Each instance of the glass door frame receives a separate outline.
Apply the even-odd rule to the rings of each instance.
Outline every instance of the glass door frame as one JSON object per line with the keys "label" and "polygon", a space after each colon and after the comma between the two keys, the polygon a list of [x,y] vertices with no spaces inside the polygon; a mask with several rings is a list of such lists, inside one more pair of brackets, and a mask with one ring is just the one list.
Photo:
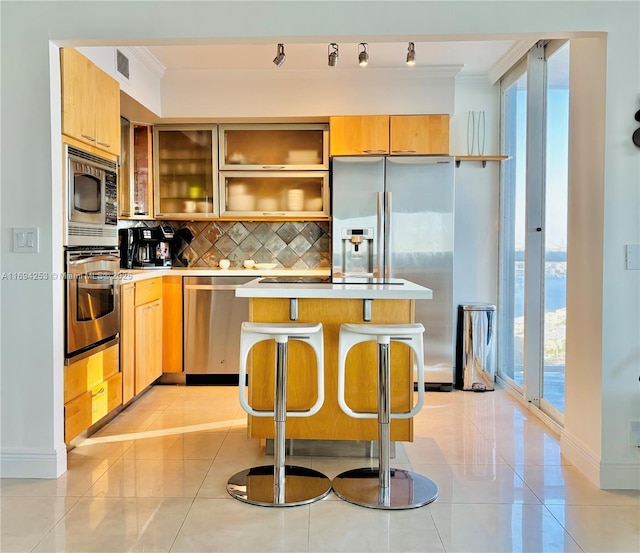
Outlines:
{"label": "glass door frame", "polygon": [[503,129],[507,116],[504,94],[522,75],[527,74],[526,157],[526,206],[524,304],[524,345],[523,360],[524,374],[522,387],[505,372],[505,364],[513,362],[514,273],[513,242],[515,211],[514,163],[503,163],[501,174],[500,197],[501,226],[500,235],[500,282],[499,299],[500,303],[499,328],[498,375],[507,385],[515,389],[527,401],[562,424],[565,415],[543,398],[544,340],[545,308],[544,301],[545,267],[545,204],[546,154],[546,58],[567,41],[558,40],[546,42],[540,41],[532,47],[525,58],[513,68],[501,81],[501,98],[502,120],[501,146],[504,153],[509,154],[511,136]]}

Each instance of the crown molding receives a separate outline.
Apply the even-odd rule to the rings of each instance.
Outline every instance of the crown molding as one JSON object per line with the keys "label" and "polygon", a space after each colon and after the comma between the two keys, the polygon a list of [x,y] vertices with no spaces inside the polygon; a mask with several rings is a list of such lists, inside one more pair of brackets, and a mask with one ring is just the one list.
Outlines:
{"label": "crown molding", "polygon": [[489,80],[493,85],[504,76],[539,40],[535,39],[524,39],[516,42],[508,52],[489,69],[488,76]]}
{"label": "crown molding", "polygon": [[365,68],[355,67],[292,68],[220,68],[198,69],[168,69],[167,73],[173,74],[177,73],[188,74],[206,73],[221,74],[259,74],[264,75],[269,74],[273,75],[294,74],[323,74],[327,75],[333,73],[342,75],[357,74],[361,76],[370,75],[383,75],[396,74],[403,77],[430,78],[455,78],[464,65],[435,65],[433,66],[409,67],[369,67]]}
{"label": "crown molding", "polygon": [[463,74],[456,77],[456,84],[470,84],[493,85],[491,80],[487,74]]}
{"label": "crown molding", "polygon": [[135,57],[140,62],[158,79],[162,79],[167,69],[146,47],[136,46],[131,46],[127,47],[119,47],[117,48],[131,57]]}

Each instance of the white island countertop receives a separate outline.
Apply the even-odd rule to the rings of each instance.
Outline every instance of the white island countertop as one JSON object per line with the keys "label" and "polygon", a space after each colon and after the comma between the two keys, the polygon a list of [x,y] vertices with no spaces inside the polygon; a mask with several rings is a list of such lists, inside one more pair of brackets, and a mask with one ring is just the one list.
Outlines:
{"label": "white island countertop", "polygon": [[305,282],[303,278],[296,282],[262,282],[260,277],[236,288],[236,296],[254,298],[304,298],[327,299],[432,299],[432,290],[407,280],[399,279],[391,279],[393,283],[376,283],[356,282],[346,279],[344,283],[337,279],[325,282]]}
{"label": "white island countertop", "polygon": [[254,268],[250,269],[238,268],[223,269],[217,268],[198,268],[176,267],[174,268],[150,269],[121,269],[120,273],[123,281],[140,281],[155,277],[168,276],[200,276],[209,277],[213,276],[218,277],[261,277],[288,276],[319,277],[328,276],[331,270],[326,268],[318,269],[303,269],[279,268],[260,270]]}

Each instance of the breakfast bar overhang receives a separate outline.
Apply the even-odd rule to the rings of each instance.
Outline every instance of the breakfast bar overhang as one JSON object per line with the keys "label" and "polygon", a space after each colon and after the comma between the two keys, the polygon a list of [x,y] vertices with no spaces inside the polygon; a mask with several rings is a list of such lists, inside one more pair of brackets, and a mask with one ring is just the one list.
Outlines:
{"label": "breakfast bar overhang", "polygon": [[[249,322],[322,322],[324,332],[325,401],[320,411],[308,418],[290,418],[287,422],[287,439],[332,441],[337,440],[372,441],[377,439],[377,423],[375,419],[356,419],[346,416],[339,407],[337,396],[338,341],[340,325],[344,323],[405,324],[414,322],[414,302],[432,299],[432,290],[409,281],[399,279],[339,278],[284,278],[280,279],[256,279],[238,288],[235,296],[250,298]],[[345,394],[347,401],[355,411],[377,412],[377,351],[374,341],[355,346],[347,358]],[[314,354],[307,344],[292,341],[289,351],[287,395],[287,410],[307,410],[317,398]],[[248,401],[255,410],[272,410],[274,401],[274,365],[275,349],[272,341],[256,344],[249,355]],[[407,411],[411,408],[414,375],[411,350],[404,344],[393,342],[391,346],[391,411]],[[263,417],[248,416],[248,434],[249,438],[272,439],[274,431],[272,421]],[[392,441],[413,441],[413,419],[392,420],[390,433]]]}

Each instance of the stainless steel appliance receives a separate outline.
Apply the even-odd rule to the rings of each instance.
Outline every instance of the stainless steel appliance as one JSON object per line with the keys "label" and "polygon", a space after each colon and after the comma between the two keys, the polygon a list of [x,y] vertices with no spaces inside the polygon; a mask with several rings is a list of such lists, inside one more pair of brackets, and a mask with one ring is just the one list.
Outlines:
{"label": "stainless steel appliance", "polygon": [[67,319],[65,357],[69,363],[85,356],[95,353],[97,348],[105,349],[119,342],[120,318],[119,281],[120,260],[118,250],[108,249],[66,250],[66,315]]}
{"label": "stainless steel appliance", "polygon": [[121,262],[121,267],[131,269],[159,269],[172,267],[171,242],[174,237],[174,230],[167,224],[162,224],[157,227],[151,228],[144,227],[119,229],[119,243]]}
{"label": "stainless steel appliance", "polygon": [[454,380],[453,365],[454,354],[453,301],[454,189],[454,160],[450,157],[420,156],[356,156],[332,158],[332,277],[373,277],[382,279],[403,278],[432,289],[433,300],[415,302],[415,321],[424,324],[425,380],[428,386],[452,390]]}
{"label": "stainless steel appliance", "polygon": [[64,236],[65,240],[64,245],[69,247],[80,246],[117,246],[118,239],[117,228],[117,163],[67,145],[65,147],[67,184],[65,228]]}
{"label": "stainless steel appliance", "polygon": [[237,287],[256,277],[213,276],[215,277],[183,277],[184,328],[183,332],[184,348],[184,369],[187,384],[238,384],[240,337],[241,322],[248,320],[249,308],[248,298],[239,298],[234,295]]}

